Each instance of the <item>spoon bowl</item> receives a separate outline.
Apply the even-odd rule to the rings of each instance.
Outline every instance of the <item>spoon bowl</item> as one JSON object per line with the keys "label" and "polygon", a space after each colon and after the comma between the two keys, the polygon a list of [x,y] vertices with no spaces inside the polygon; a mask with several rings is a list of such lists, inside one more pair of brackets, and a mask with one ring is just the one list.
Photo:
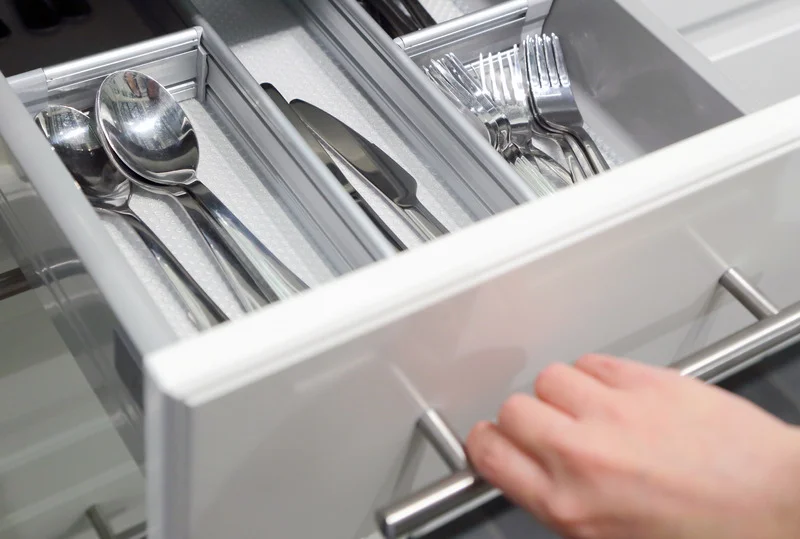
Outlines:
{"label": "spoon bowl", "polygon": [[98,125],[108,145],[120,160],[138,176],[161,185],[185,185],[195,180],[199,159],[199,143],[191,123],[180,105],[162,85],[146,75],[133,71],[123,71],[109,75],[101,85],[96,98],[96,110]]}
{"label": "spoon bowl", "polygon": [[131,194],[130,182],[113,167],[98,138],[92,121],[85,113],[65,105],[49,105],[34,117],[34,121],[48,139],[52,147],[68,169],[79,186],[93,205],[112,210],[123,209],[127,207]]}

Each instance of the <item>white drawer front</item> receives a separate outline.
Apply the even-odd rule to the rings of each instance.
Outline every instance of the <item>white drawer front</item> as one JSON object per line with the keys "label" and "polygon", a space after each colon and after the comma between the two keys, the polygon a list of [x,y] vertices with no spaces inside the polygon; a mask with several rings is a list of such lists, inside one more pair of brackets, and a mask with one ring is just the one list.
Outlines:
{"label": "white drawer front", "polygon": [[515,390],[527,391],[538,372],[552,361],[570,361],[589,351],[622,354],[655,364],[667,364],[754,321],[716,288],[716,281],[729,265],[739,267],[782,306],[800,298],[800,257],[792,254],[800,226],[796,212],[782,211],[800,202],[800,128],[794,120],[800,112],[798,99],[668,148],[563,194],[529,204],[438,242],[360,271],[269,310],[152,355],[147,360],[149,514],[153,538],[280,537],[363,537],[374,531],[373,510],[443,473],[413,450],[413,425],[425,406],[437,407],[463,436],[476,419],[491,417],[503,399]]}

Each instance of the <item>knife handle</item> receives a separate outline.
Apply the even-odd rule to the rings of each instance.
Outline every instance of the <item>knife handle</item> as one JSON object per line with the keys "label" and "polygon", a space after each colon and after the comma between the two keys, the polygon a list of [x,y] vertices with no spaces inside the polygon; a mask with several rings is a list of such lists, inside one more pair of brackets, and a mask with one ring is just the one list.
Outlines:
{"label": "knife handle", "polygon": [[406,245],[396,234],[377,214],[372,207],[368,204],[364,198],[353,189],[351,193],[352,198],[365,213],[372,222],[382,233],[391,244],[399,251],[403,251],[407,249]]}
{"label": "knife handle", "polygon": [[426,241],[432,240],[448,233],[449,231],[443,224],[434,217],[426,207],[419,203],[403,209],[408,222],[421,237]]}

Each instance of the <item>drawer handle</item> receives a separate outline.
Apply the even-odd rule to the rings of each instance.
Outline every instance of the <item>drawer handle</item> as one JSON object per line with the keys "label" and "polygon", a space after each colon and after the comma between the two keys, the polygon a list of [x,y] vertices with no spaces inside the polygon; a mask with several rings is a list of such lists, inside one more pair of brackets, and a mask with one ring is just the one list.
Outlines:
{"label": "drawer handle", "polygon": [[110,524],[102,514],[97,506],[93,505],[86,510],[85,514],[95,532],[99,539],[146,539],[146,522],[139,523],[119,533],[113,532]]}
{"label": "drawer handle", "polygon": [[[500,496],[500,492],[478,476],[468,467],[463,448],[456,433],[435,410],[427,410],[417,423],[416,428],[455,473],[377,512],[376,517],[379,528],[385,539],[396,539],[422,535],[437,529],[466,513]],[[716,383],[756,363],[768,355],[800,341],[800,302],[780,311],[753,285],[744,278],[738,270],[731,268],[722,275],[718,283],[760,321],[671,365],[683,375],[710,383]]]}

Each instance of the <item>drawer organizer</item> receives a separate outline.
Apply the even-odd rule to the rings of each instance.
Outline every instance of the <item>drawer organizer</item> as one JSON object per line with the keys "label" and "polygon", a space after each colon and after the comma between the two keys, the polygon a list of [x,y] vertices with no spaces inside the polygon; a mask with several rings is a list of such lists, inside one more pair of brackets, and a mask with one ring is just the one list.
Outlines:
{"label": "drawer organizer", "polygon": [[[305,154],[308,148],[274,132],[275,126],[286,119],[272,117],[260,107],[267,97],[218,40],[193,28],[65,64],[17,75],[8,81],[32,116],[48,104],[60,104],[91,112],[99,85],[108,73],[132,68],[154,77],[178,99],[194,124],[200,144],[199,176],[279,258],[312,287],[395,252],[347,199],[346,192],[320,172],[321,164]],[[70,291],[53,300],[63,312],[64,322],[78,331],[88,332],[98,348],[79,344],[86,334],[72,342],[73,355],[98,354],[89,364],[101,369],[100,379],[121,380],[135,399],[141,399],[141,375],[137,357],[161,343],[190,335],[196,331],[149,251],[128,225],[115,216],[99,215],[89,207],[65,170],[59,170],[32,185],[42,199],[24,194],[29,185],[4,185],[6,193],[18,193],[26,201],[6,200],[8,228],[28,241],[16,241],[32,251],[21,259],[34,261],[28,270],[57,287],[66,275],[83,272],[82,264],[97,264],[111,270],[105,278],[92,274],[97,283],[86,282],[79,291]],[[130,204],[231,320],[244,314],[220,274],[210,263],[210,251],[174,201],[139,190]],[[86,323],[73,294],[92,299],[90,303],[109,303],[134,280],[143,284],[146,292],[135,299],[143,311],[133,313],[129,307],[114,309],[116,317],[107,317],[107,306],[93,305],[87,308],[102,314],[103,324]],[[129,333],[125,328],[142,327],[143,320],[159,320],[158,329],[129,336],[134,340],[130,358],[117,350],[121,343],[108,340]],[[46,217],[46,205],[58,204],[69,219],[86,225],[72,237],[60,238],[68,229],[56,216]],[[109,346],[116,357],[116,372],[110,373],[105,360]],[[107,234],[116,247],[102,248]],[[119,406],[137,417],[134,405]],[[46,254],[46,260],[33,254],[37,249]]]}
{"label": "drawer organizer", "polygon": [[661,24],[648,25],[647,14],[628,11],[626,0],[560,0],[553,3],[546,1],[511,0],[479,12],[399,38],[395,40],[418,66],[422,67],[448,53],[453,53],[465,64],[476,62],[480,55],[505,51],[520,43],[522,36],[539,33],[556,34],[560,36],[575,96],[587,125],[610,164],[621,164],[737,118],[742,114],[734,96],[727,95],[720,89],[725,87],[708,63],[687,51]]}
{"label": "drawer organizer", "polygon": [[[235,11],[226,4],[209,0],[194,0],[185,6],[186,18],[220,36],[257,82],[271,84],[289,101],[300,99],[320,108],[341,120],[389,155],[416,179],[418,199],[450,230],[458,230],[530,198],[529,190],[516,175],[497,165],[500,161],[488,148],[475,149],[428,111],[428,106],[416,96],[416,89],[377,56],[360,34],[335,6],[325,2],[262,2],[258,0],[238,0]],[[402,241],[410,247],[421,242],[393,213],[380,198],[363,187],[359,178],[348,175],[349,180]]]}

